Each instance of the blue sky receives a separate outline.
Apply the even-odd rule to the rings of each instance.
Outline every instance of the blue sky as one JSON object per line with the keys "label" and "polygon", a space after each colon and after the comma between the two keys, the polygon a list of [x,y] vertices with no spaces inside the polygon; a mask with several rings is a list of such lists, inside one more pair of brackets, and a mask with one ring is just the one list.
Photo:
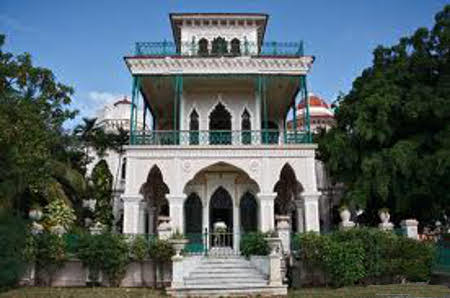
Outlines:
{"label": "blue sky", "polygon": [[59,81],[74,87],[73,107],[80,110],[80,116],[92,116],[98,108],[122,95],[131,93],[131,79],[123,61],[123,56],[132,52],[135,41],[158,41],[172,38],[168,16],[169,12],[262,12],[270,15],[265,41],[295,41],[304,40],[306,53],[317,57],[309,78],[309,90],[322,96],[330,102],[334,100],[340,91],[347,92],[351,87],[352,82],[371,62],[373,49],[378,45],[392,45],[401,37],[412,33],[419,27],[432,27],[435,13],[442,9],[450,0],[308,0],[231,0],[225,1],[201,0],[120,0],[98,1],[90,0],[66,1],[54,0],[37,1],[27,0],[0,0],[0,32],[7,34],[6,49],[15,53],[27,51],[32,54],[35,64],[53,69]]}

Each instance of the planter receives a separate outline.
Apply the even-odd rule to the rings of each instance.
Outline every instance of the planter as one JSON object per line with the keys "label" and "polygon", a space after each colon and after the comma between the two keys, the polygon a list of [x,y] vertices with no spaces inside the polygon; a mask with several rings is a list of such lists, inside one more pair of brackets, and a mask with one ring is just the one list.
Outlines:
{"label": "planter", "polygon": [[29,212],[29,217],[34,221],[39,221],[42,217],[43,213],[42,210],[38,209],[31,209]]}
{"label": "planter", "polygon": [[186,245],[189,241],[188,239],[170,239],[169,242],[173,247],[176,253],[176,257],[181,257],[180,252],[184,249]]}
{"label": "planter", "polygon": [[266,237],[265,239],[267,242],[270,249],[270,253],[271,255],[275,255],[279,252],[278,251],[280,240],[280,238],[276,237]]}

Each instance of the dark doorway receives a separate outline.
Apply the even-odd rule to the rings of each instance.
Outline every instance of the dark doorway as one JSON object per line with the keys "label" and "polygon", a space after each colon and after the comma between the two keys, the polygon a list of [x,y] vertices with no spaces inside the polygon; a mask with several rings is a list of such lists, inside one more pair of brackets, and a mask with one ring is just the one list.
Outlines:
{"label": "dark doorway", "polygon": [[[233,238],[232,234],[233,230],[233,204],[232,199],[230,195],[223,187],[219,187],[214,193],[211,198],[209,210],[210,222],[210,231],[212,232],[211,243],[212,246],[217,246],[218,238],[220,238],[220,246],[224,246],[233,247]],[[214,223],[223,222],[227,225],[227,231],[222,233],[227,235],[214,235]]]}
{"label": "dark doorway", "polygon": [[257,222],[258,206],[255,198],[250,192],[246,192],[241,199],[240,204],[240,218],[242,230],[241,233],[246,233],[253,232],[257,231]]}
{"label": "dark doorway", "polygon": [[184,204],[185,226],[185,234],[202,234],[202,203],[199,197],[196,193],[191,193],[188,197]]}
{"label": "dark doorway", "polygon": [[219,102],[209,116],[209,127],[210,133],[209,138],[210,144],[231,144],[231,115],[222,103]]}

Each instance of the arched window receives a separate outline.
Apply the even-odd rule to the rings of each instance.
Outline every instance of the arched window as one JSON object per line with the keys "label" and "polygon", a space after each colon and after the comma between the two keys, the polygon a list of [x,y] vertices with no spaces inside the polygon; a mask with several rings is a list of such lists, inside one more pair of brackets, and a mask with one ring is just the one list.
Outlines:
{"label": "arched window", "polygon": [[238,56],[241,54],[240,47],[240,43],[239,39],[235,38],[231,41],[231,54]]}
{"label": "arched window", "polygon": [[241,116],[241,120],[242,138],[242,144],[251,144],[251,126],[250,115],[246,108]]}
{"label": "arched window", "polygon": [[198,55],[203,56],[209,55],[208,54],[208,40],[204,38],[202,38],[201,40],[200,38],[198,45],[199,45],[198,50]]}
{"label": "arched window", "polygon": [[193,145],[198,145],[199,143],[199,131],[198,133],[199,127],[199,118],[198,114],[195,109],[191,112],[190,117],[189,129],[190,131],[190,144]]}
{"label": "arched window", "polygon": [[221,37],[218,37],[214,39],[212,43],[212,47],[211,54],[220,56],[225,54],[228,53],[227,44],[226,40],[225,39]]}

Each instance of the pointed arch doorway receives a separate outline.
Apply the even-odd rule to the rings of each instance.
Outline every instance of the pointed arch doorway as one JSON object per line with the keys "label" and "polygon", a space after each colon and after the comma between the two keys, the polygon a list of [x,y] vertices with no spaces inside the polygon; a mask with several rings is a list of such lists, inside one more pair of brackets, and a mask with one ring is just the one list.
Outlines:
{"label": "pointed arch doorway", "polygon": [[[209,208],[209,220],[210,226],[209,228],[211,232],[210,243],[210,247],[233,247],[233,202],[231,197],[227,190],[223,187],[219,187],[213,194],[210,201]],[[218,223],[224,223],[226,227],[226,230],[221,229],[217,229]]]}
{"label": "pointed arch doorway", "polygon": [[231,120],[231,114],[221,102],[219,102],[209,116],[209,141],[211,145],[217,145],[230,144],[232,143],[231,132],[232,127]]}

